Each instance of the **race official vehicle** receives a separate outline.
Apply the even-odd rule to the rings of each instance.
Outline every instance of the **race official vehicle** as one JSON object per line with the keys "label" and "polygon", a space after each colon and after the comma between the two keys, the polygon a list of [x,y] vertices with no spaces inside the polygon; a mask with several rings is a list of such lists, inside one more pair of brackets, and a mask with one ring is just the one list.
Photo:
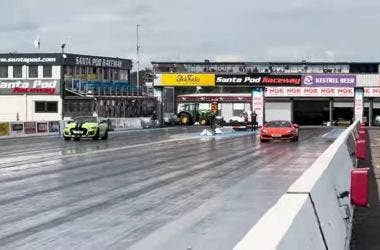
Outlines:
{"label": "race official vehicle", "polygon": [[278,121],[270,121],[264,124],[260,132],[260,141],[263,142],[268,142],[271,140],[285,140],[298,141],[298,130],[299,126],[288,121],[276,120]]}
{"label": "race official vehicle", "polygon": [[86,116],[82,116],[80,117],[76,117],[65,126],[63,136],[65,140],[70,140],[72,137],[74,140],[78,140],[81,138],[92,138],[96,140],[100,138],[104,140],[108,139],[108,124],[107,120],[98,121],[100,120],[96,117]]}

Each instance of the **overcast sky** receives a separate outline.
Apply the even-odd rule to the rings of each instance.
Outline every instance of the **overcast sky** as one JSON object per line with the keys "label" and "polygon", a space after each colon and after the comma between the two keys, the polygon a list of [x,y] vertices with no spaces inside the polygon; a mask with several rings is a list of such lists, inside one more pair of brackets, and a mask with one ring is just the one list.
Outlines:
{"label": "overcast sky", "polygon": [[73,53],[121,57],[136,59],[136,24],[140,24],[141,63],[145,66],[149,66],[151,61],[203,61],[203,59],[237,61],[299,61],[303,59],[310,61],[380,61],[380,0],[264,0],[109,0],[0,0],[0,53],[16,52],[38,52],[33,43],[38,34],[41,38],[41,52],[59,52],[61,44],[69,39],[71,44],[69,51]]}

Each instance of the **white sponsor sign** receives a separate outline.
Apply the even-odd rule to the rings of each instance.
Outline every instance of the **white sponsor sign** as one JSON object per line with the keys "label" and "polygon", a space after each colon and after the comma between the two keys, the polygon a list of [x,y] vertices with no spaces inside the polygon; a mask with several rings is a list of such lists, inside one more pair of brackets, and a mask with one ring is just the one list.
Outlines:
{"label": "white sponsor sign", "polygon": [[255,88],[252,92],[252,103],[253,111],[255,111],[257,115],[257,122],[260,126],[261,125],[263,124],[263,120],[264,102],[264,92],[259,88]]}
{"label": "white sponsor sign", "polygon": [[346,88],[326,87],[316,87],[312,88],[306,87],[267,87],[265,93],[265,97],[354,97],[354,88]]}
{"label": "white sponsor sign", "polygon": [[56,88],[57,82],[57,80],[48,81],[36,80],[34,81],[0,81],[0,89],[11,89],[19,87],[20,88]]}
{"label": "white sponsor sign", "polygon": [[59,81],[57,80],[16,80],[0,80],[0,95],[23,94],[60,94],[59,85]]}
{"label": "white sponsor sign", "polygon": [[75,60],[75,64],[78,65],[90,66],[101,67],[116,67],[121,68],[122,66],[122,61],[120,60],[103,58],[85,57],[76,57]]}
{"label": "white sponsor sign", "polygon": [[367,97],[380,97],[380,88],[364,88],[364,96]]}
{"label": "white sponsor sign", "polygon": [[363,116],[363,89],[357,89],[355,92],[355,101],[354,99],[355,109],[354,107],[355,120],[360,119],[361,123],[362,122]]}

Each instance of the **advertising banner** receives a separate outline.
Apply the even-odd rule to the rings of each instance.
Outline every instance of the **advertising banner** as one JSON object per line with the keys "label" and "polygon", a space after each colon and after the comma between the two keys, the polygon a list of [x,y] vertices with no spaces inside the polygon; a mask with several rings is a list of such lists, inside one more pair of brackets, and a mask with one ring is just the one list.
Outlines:
{"label": "advertising banner", "polygon": [[364,96],[367,97],[380,97],[380,88],[364,88]]}
{"label": "advertising banner", "polygon": [[350,74],[308,74],[310,75],[306,75],[302,76],[302,86],[307,87],[352,87],[352,88],[356,86],[356,75]]}
{"label": "advertising banner", "polygon": [[60,131],[60,122],[58,121],[50,121],[48,122],[49,126],[49,133],[61,132]]}
{"label": "advertising banner", "polygon": [[74,54],[69,53],[65,54],[65,58],[61,53],[30,53],[26,54],[18,53],[11,53],[7,54],[0,54],[0,65],[60,65],[63,63],[66,65],[80,66],[101,67],[128,69],[132,69],[132,61],[129,59],[106,57],[93,56]]}
{"label": "advertising banner", "polygon": [[231,75],[224,74],[217,74],[215,77],[215,85],[220,86],[301,86],[301,75],[279,75],[257,74]]}
{"label": "advertising banner", "polygon": [[25,94],[32,95],[56,95],[60,94],[60,84],[59,80],[0,80],[0,95],[21,95]]}
{"label": "advertising banner", "polygon": [[61,62],[62,54],[54,53],[55,54],[50,53],[26,54],[18,54],[11,53],[7,54],[1,54],[0,57],[0,65],[59,65]]}
{"label": "advertising banner", "polygon": [[363,119],[363,108],[364,90],[362,89],[356,89],[355,93],[354,108],[354,114],[355,120],[360,119],[361,123]]}
{"label": "advertising banner", "polygon": [[0,122],[0,136],[8,136],[9,134],[9,122]]}
{"label": "advertising banner", "polygon": [[38,121],[37,126],[37,132],[40,133],[47,133],[48,131],[48,126],[46,122],[43,122],[39,123]]}
{"label": "advertising banner", "polygon": [[264,92],[262,88],[254,88],[252,92],[252,108],[257,114],[257,122],[260,126],[261,125],[263,124],[264,104]]}
{"label": "advertising banner", "polygon": [[23,123],[11,123],[10,125],[11,129],[11,133],[14,134],[20,134],[24,133],[24,127]]}
{"label": "advertising banner", "polygon": [[182,74],[161,74],[160,79],[160,85],[163,86],[183,87],[198,86],[215,86],[215,75],[213,74],[188,74],[184,73]]}
{"label": "advertising banner", "polygon": [[92,56],[84,55],[70,54],[66,54],[65,63],[65,64],[70,65],[86,66],[95,67],[104,67],[113,68],[128,69],[132,68],[132,61],[128,59],[105,57]]}
{"label": "advertising banner", "polygon": [[31,134],[36,133],[36,123],[34,122],[24,122],[24,130],[25,134]]}
{"label": "advertising banner", "polygon": [[318,87],[314,88],[302,87],[266,87],[265,96],[268,97],[354,97],[354,88],[324,88]]}

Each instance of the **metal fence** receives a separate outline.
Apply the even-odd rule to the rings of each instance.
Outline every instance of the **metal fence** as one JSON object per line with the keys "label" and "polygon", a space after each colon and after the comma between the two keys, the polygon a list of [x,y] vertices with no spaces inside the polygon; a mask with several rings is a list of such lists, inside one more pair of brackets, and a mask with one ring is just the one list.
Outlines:
{"label": "metal fence", "polygon": [[157,99],[150,97],[93,97],[95,98],[81,99],[64,99],[64,117],[73,117],[83,115],[92,115],[95,111],[98,116],[105,117],[113,118],[120,117],[147,117],[152,115],[153,111],[157,111]]}
{"label": "metal fence", "polygon": [[147,95],[146,87],[138,87],[134,84],[132,84],[126,81],[111,81],[91,80],[87,80],[74,79],[70,80],[65,80],[65,89],[71,92],[78,94],[78,95],[91,97],[92,96],[143,96]]}

